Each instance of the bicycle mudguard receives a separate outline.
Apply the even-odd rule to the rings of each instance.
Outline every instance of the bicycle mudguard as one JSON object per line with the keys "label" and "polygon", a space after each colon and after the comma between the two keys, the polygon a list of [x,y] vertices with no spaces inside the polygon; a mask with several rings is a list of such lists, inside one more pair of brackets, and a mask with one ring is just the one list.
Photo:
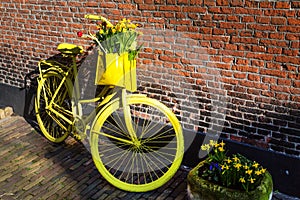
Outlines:
{"label": "bicycle mudguard", "polygon": [[42,69],[46,67],[44,66],[48,66],[48,68],[54,67],[55,68],[62,68],[66,67],[62,64],[56,61],[52,60],[41,60],[38,64],[41,68]]}
{"label": "bicycle mudguard", "polygon": [[41,60],[38,64],[39,69],[40,73],[41,74],[42,74],[48,71],[56,71],[60,73],[64,74],[66,73],[68,69],[67,66],[64,65],[56,61],[52,60]]}

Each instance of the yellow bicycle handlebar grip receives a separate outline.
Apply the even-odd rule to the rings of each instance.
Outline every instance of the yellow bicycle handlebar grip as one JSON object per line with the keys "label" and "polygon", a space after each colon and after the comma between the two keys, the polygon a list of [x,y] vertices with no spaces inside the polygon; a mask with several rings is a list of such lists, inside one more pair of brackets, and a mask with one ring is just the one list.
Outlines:
{"label": "yellow bicycle handlebar grip", "polygon": [[97,20],[101,20],[102,17],[101,16],[93,15],[90,14],[88,15],[83,16],[88,19]]}

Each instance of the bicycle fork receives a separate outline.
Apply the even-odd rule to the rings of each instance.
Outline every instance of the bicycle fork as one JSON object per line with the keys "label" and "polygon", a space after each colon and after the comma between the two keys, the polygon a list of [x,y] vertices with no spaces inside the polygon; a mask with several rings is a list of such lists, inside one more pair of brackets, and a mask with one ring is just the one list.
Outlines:
{"label": "bicycle fork", "polygon": [[130,107],[127,102],[127,94],[126,89],[122,89],[122,94],[121,99],[123,108],[125,124],[126,124],[127,130],[130,136],[131,140],[136,147],[139,147],[141,144],[136,135],[136,133],[134,129],[131,116]]}

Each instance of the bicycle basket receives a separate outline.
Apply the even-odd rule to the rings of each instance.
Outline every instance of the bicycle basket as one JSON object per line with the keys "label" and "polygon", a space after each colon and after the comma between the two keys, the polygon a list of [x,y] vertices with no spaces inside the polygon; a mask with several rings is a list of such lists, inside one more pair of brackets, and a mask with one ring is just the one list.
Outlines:
{"label": "bicycle basket", "polygon": [[137,90],[136,75],[136,60],[129,60],[128,58],[128,54],[127,52],[120,55],[116,53],[110,53],[106,54],[99,50],[98,53],[98,61],[96,71],[95,84],[98,85],[110,85],[123,87],[132,92]]}

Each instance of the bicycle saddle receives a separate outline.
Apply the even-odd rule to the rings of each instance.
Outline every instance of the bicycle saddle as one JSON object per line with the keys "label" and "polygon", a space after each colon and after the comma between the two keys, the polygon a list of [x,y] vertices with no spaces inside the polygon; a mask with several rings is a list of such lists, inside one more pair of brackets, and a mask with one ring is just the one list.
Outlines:
{"label": "bicycle saddle", "polygon": [[66,54],[71,54],[75,55],[78,54],[83,53],[84,50],[83,49],[81,46],[78,46],[74,44],[66,43],[62,43],[58,45],[57,50],[59,50],[61,53]]}

